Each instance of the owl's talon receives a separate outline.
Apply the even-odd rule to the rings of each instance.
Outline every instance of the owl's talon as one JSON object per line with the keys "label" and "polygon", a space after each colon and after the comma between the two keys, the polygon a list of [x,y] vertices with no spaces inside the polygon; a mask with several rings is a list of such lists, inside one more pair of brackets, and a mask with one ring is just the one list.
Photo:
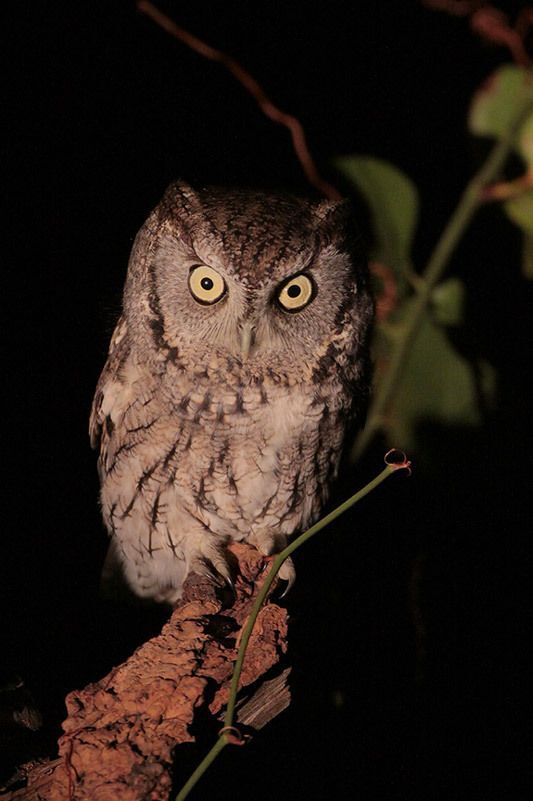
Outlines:
{"label": "owl's talon", "polygon": [[285,588],[281,594],[280,593],[279,597],[280,600],[285,598],[288,594],[290,590],[295,582],[295,577],[292,579],[287,580],[287,584]]}
{"label": "owl's talon", "polygon": [[212,561],[213,567],[222,586],[226,584],[233,588],[233,580],[227,564],[225,560],[223,558]]}
{"label": "owl's talon", "polygon": [[261,568],[261,573],[267,573],[271,570],[274,557],[272,556],[267,555],[263,555],[263,562]]}
{"label": "owl's talon", "polygon": [[296,580],[296,573],[292,559],[289,556],[282,565],[279,571],[278,575],[280,579],[286,581],[287,585],[279,597],[282,598],[286,597]]}

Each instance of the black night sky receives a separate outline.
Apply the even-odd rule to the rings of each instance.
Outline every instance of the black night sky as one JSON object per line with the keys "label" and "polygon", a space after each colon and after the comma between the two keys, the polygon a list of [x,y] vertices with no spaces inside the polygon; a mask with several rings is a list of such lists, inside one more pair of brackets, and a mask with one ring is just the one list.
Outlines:
{"label": "black night sky", "polygon": [[[270,122],[228,73],[178,43],[124,2],[13,3],[3,22],[7,100],[4,104],[3,319],[4,358],[2,594],[2,676],[22,675],[46,721],[41,732],[2,734],[3,780],[16,764],[36,755],[53,755],[66,691],[98,679],[157,629],[158,620],[138,612],[110,609],[98,599],[98,581],[107,543],[97,504],[96,458],[87,441],[87,419],[94,388],[118,312],[129,252],[136,231],[171,180],[277,188],[312,195],[292,150],[287,130]],[[531,286],[521,277],[519,235],[493,206],[481,212],[454,257],[450,273],[462,276],[468,288],[467,324],[455,343],[460,352],[484,356],[499,374],[498,402],[479,431],[426,426],[425,451],[409,481],[395,476],[332,530],[297,554],[298,580],[288,599],[292,622],[293,705],[245,749],[227,749],[194,797],[312,799],[521,798],[527,746],[531,630],[527,599],[530,513],[526,514],[526,484],[531,465],[531,408],[525,389],[531,379]],[[487,146],[467,135],[465,118],[471,93],[508,55],[474,37],[465,19],[431,11],[414,0],[362,0],[356,3],[168,2],[160,5],[184,27],[240,60],[280,106],[300,118],[321,171],[334,182],[331,160],[340,154],[369,153],[397,163],[419,186],[423,205],[414,258],[423,264],[468,178],[482,162]],[[354,473],[345,472],[334,497],[344,498],[379,470],[384,446],[378,442]],[[413,586],[421,609],[423,638],[413,618]],[[357,198],[363,232],[368,222]]]}

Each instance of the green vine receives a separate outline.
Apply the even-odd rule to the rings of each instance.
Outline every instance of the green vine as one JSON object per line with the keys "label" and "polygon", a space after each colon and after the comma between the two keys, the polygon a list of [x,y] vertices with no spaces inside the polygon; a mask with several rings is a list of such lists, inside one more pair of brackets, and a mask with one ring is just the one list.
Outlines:
{"label": "green vine", "polygon": [[386,466],[373,480],[296,538],[282,551],[274,557],[271,568],[257,595],[250,614],[242,631],[239,649],[232,677],[223,727],[216,742],[183,786],[176,797],[176,801],[183,801],[226,745],[236,742],[235,738],[234,715],[242,668],[251,635],[259,613],[274,581],[282,565],[292,553],[380,485],[385,479],[398,470],[405,469],[410,470],[410,463],[402,453],[400,461],[394,461],[396,451],[389,451],[385,458]]}

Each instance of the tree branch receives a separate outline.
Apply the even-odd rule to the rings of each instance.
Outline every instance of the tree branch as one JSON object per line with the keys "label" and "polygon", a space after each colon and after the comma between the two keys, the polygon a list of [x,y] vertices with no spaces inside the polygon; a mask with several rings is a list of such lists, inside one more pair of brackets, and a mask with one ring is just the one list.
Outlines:
{"label": "tree branch", "polygon": [[[59,741],[59,760],[27,766],[24,786],[1,797],[7,801],[112,801],[167,801],[171,787],[171,772],[175,755],[179,766],[179,750],[174,754],[177,744],[195,741],[190,728],[199,709],[208,708],[215,718],[226,705],[237,651],[236,637],[247,619],[258,590],[264,582],[264,557],[253,547],[233,543],[230,548],[239,568],[235,597],[231,607],[225,608],[217,596],[211,581],[194,576],[187,580],[183,599],[159,635],[141,646],[125,663],[114,669],[103,679],[67,696],[66,703],[68,716],[63,725],[64,734]],[[287,649],[287,614],[285,609],[271,603],[262,609],[248,652],[241,678],[241,687],[259,686],[251,701],[241,706],[237,716],[238,723],[256,729],[283,710],[289,703],[286,670],[276,683],[270,677]]]}

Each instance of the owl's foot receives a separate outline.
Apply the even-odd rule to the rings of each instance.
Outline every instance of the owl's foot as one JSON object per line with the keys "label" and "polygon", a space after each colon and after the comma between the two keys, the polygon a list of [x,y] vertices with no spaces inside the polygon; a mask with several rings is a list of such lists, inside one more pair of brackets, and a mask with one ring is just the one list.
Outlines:
{"label": "owl's foot", "polygon": [[[270,532],[260,531],[250,536],[248,541],[256,547],[260,552],[266,556],[272,557],[283,550],[287,544],[287,538],[285,534],[278,534],[274,535]],[[296,573],[292,559],[288,557],[281,566],[278,574],[278,578],[288,583],[280,597],[286,596],[296,580]]]}

